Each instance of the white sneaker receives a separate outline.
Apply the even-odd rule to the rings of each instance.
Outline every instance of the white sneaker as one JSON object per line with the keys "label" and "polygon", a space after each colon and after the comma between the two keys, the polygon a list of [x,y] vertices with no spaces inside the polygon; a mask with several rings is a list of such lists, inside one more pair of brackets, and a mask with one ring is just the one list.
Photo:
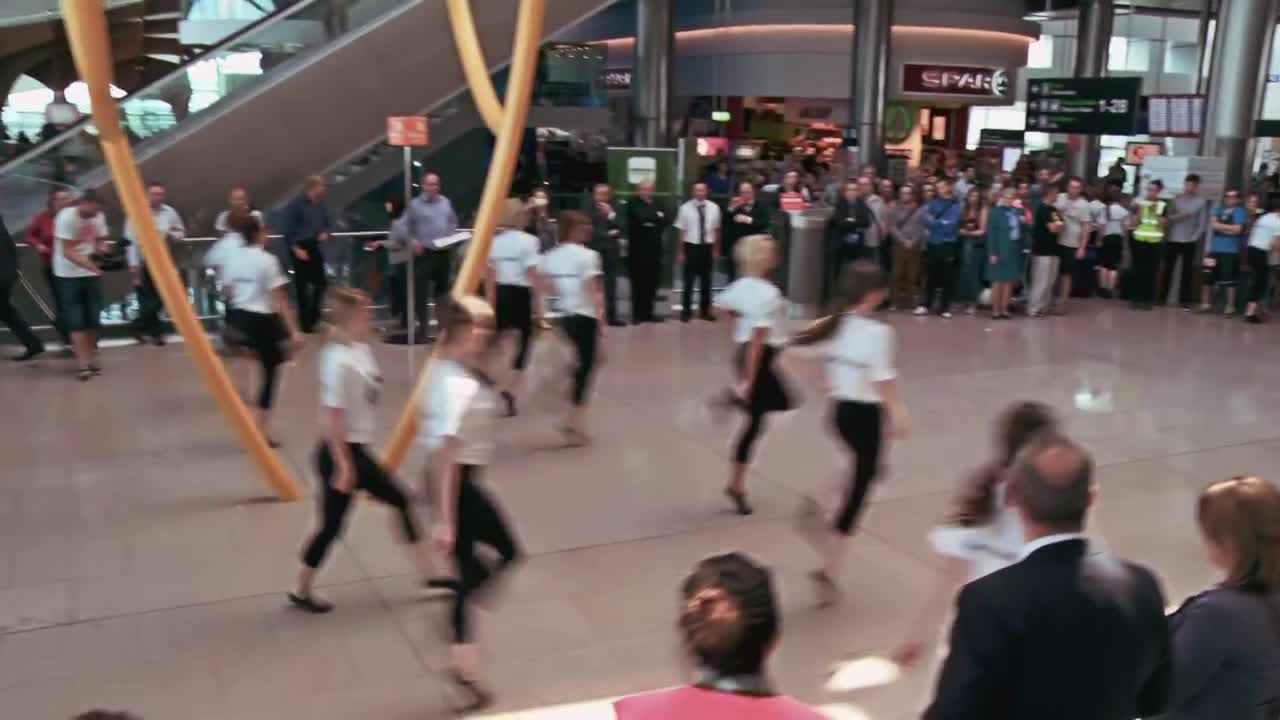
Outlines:
{"label": "white sneaker", "polygon": [[913,311],[913,315],[918,316],[924,316],[928,314],[928,308],[924,306],[919,306]]}
{"label": "white sneaker", "polygon": [[952,317],[952,313],[948,312],[944,312],[940,314],[940,317],[944,319],[951,319]]}

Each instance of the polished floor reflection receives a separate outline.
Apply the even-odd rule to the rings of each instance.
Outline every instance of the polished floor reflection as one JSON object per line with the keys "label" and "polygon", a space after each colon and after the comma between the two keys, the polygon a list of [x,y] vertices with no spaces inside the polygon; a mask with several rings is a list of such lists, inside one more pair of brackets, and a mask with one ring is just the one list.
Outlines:
{"label": "polished floor reflection", "polygon": [[[780,687],[845,719],[900,720],[914,716],[930,682],[925,670],[890,684],[838,695],[823,688],[833,661],[882,653],[898,639],[931,574],[925,531],[939,518],[960,475],[988,453],[988,423],[999,408],[1016,399],[1039,399],[1055,406],[1099,462],[1102,494],[1092,528],[1098,542],[1159,570],[1172,603],[1211,581],[1191,523],[1194,491],[1211,480],[1241,473],[1272,475],[1280,459],[1280,383],[1275,383],[1280,329],[1172,311],[1134,314],[1117,304],[1087,303],[1070,316],[1038,321],[891,317],[900,332],[901,365],[916,432],[896,445],[844,574],[847,599],[835,609],[816,611],[803,577],[814,561],[790,525],[800,495],[833,487],[843,478],[842,453],[826,432],[821,390],[810,385],[804,408],[771,424],[749,482],[758,513],[746,520],[730,514],[721,494],[733,427],[713,427],[702,402],[727,376],[727,328],[700,323],[647,326],[613,332],[593,414],[598,443],[588,449],[558,449],[554,416],[534,409],[504,424],[499,457],[490,477],[531,554],[484,633],[488,663],[501,702],[492,717],[598,716],[599,699],[678,683],[682,676],[673,634],[676,583],[697,558],[733,547],[751,552],[776,567],[787,622],[773,666]],[[6,717],[57,719],[94,706],[129,708],[145,718],[415,718],[447,716],[451,698],[444,680],[444,607],[422,599],[381,509],[363,502],[321,579],[338,611],[325,617],[303,616],[284,607],[299,542],[313,521],[313,504],[264,502],[265,486],[235,446],[179,346],[114,349],[105,354],[106,376],[83,385],[72,381],[70,361],[46,360],[38,368],[0,367],[0,393],[6,409],[0,444],[0,690]],[[289,466],[312,485],[309,457],[317,438],[313,351],[286,377],[277,423]],[[378,348],[393,400],[410,387],[406,349]],[[383,406],[383,428],[390,428],[399,399]],[[417,480],[416,458],[404,476]]]}

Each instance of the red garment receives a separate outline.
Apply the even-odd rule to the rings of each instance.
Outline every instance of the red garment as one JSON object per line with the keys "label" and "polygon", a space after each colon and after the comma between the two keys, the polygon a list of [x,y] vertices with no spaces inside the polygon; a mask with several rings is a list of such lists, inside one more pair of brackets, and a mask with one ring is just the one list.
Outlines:
{"label": "red garment", "polygon": [[811,708],[787,696],[751,696],[704,689],[691,685],[624,698],[614,703],[617,720],[827,720],[824,716]]}
{"label": "red garment", "polygon": [[54,246],[54,216],[50,211],[46,210],[36,215],[32,220],[24,239],[26,243],[36,249],[40,256],[42,263],[47,267],[51,265],[52,254]]}
{"label": "red garment", "polygon": [[780,208],[785,211],[799,210],[803,210],[808,207],[808,203],[806,202],[802,193],[794,191],[784,191],[779,193]]}

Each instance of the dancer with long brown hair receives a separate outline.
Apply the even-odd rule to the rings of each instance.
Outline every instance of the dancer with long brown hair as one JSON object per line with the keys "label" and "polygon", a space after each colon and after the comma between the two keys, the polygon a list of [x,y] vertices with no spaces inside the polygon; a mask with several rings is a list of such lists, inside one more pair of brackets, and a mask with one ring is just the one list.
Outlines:
{"label": "dancer with long brown hair", "polygon": [[[836,434],[853,456],[853,469],[841,505],[828,531],[814,534],[814,544],[822,559],[822,566],[811,573],[822,606],[833,604],[839,594],[835,580],[857,522],[880,468],[886,422],[894,436],[904,436],[909,430],[910,418],[896,391],[895,330],[872,317],[889,290],[883,269],[868,261],[856,261],[846,271],[843,290],[832,313],[819,320],[793,339],[795,346],[827,344],[826,371],[832,408],[831,419]],[[817,516],[818,505],[810,499],[804,507],[805,516]]]}

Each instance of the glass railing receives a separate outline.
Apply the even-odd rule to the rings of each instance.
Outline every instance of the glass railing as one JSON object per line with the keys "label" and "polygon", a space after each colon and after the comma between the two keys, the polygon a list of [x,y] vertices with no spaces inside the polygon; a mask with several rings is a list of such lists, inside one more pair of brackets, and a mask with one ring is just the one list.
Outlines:
{"label": "glass railing", "polygon": [[[140,131],[130,128],[136,150],[144,154],[149,146],[169,140],[191,119],[215,112],[261,88],[273,72],[304,64],[336,43],[370,26],[387,13],[415,0],[302,0],[289,8],[248,26],[186,65],[118,102],[122,120],[145,115],[154,118],[172,117],[173,122],[150,122]],[[44,195],[29,195],[31,177],[66,184],[92,184],[108,181],[93,123],[87,119],[0,167],[0,212],[18,224],[44,206]]]}

